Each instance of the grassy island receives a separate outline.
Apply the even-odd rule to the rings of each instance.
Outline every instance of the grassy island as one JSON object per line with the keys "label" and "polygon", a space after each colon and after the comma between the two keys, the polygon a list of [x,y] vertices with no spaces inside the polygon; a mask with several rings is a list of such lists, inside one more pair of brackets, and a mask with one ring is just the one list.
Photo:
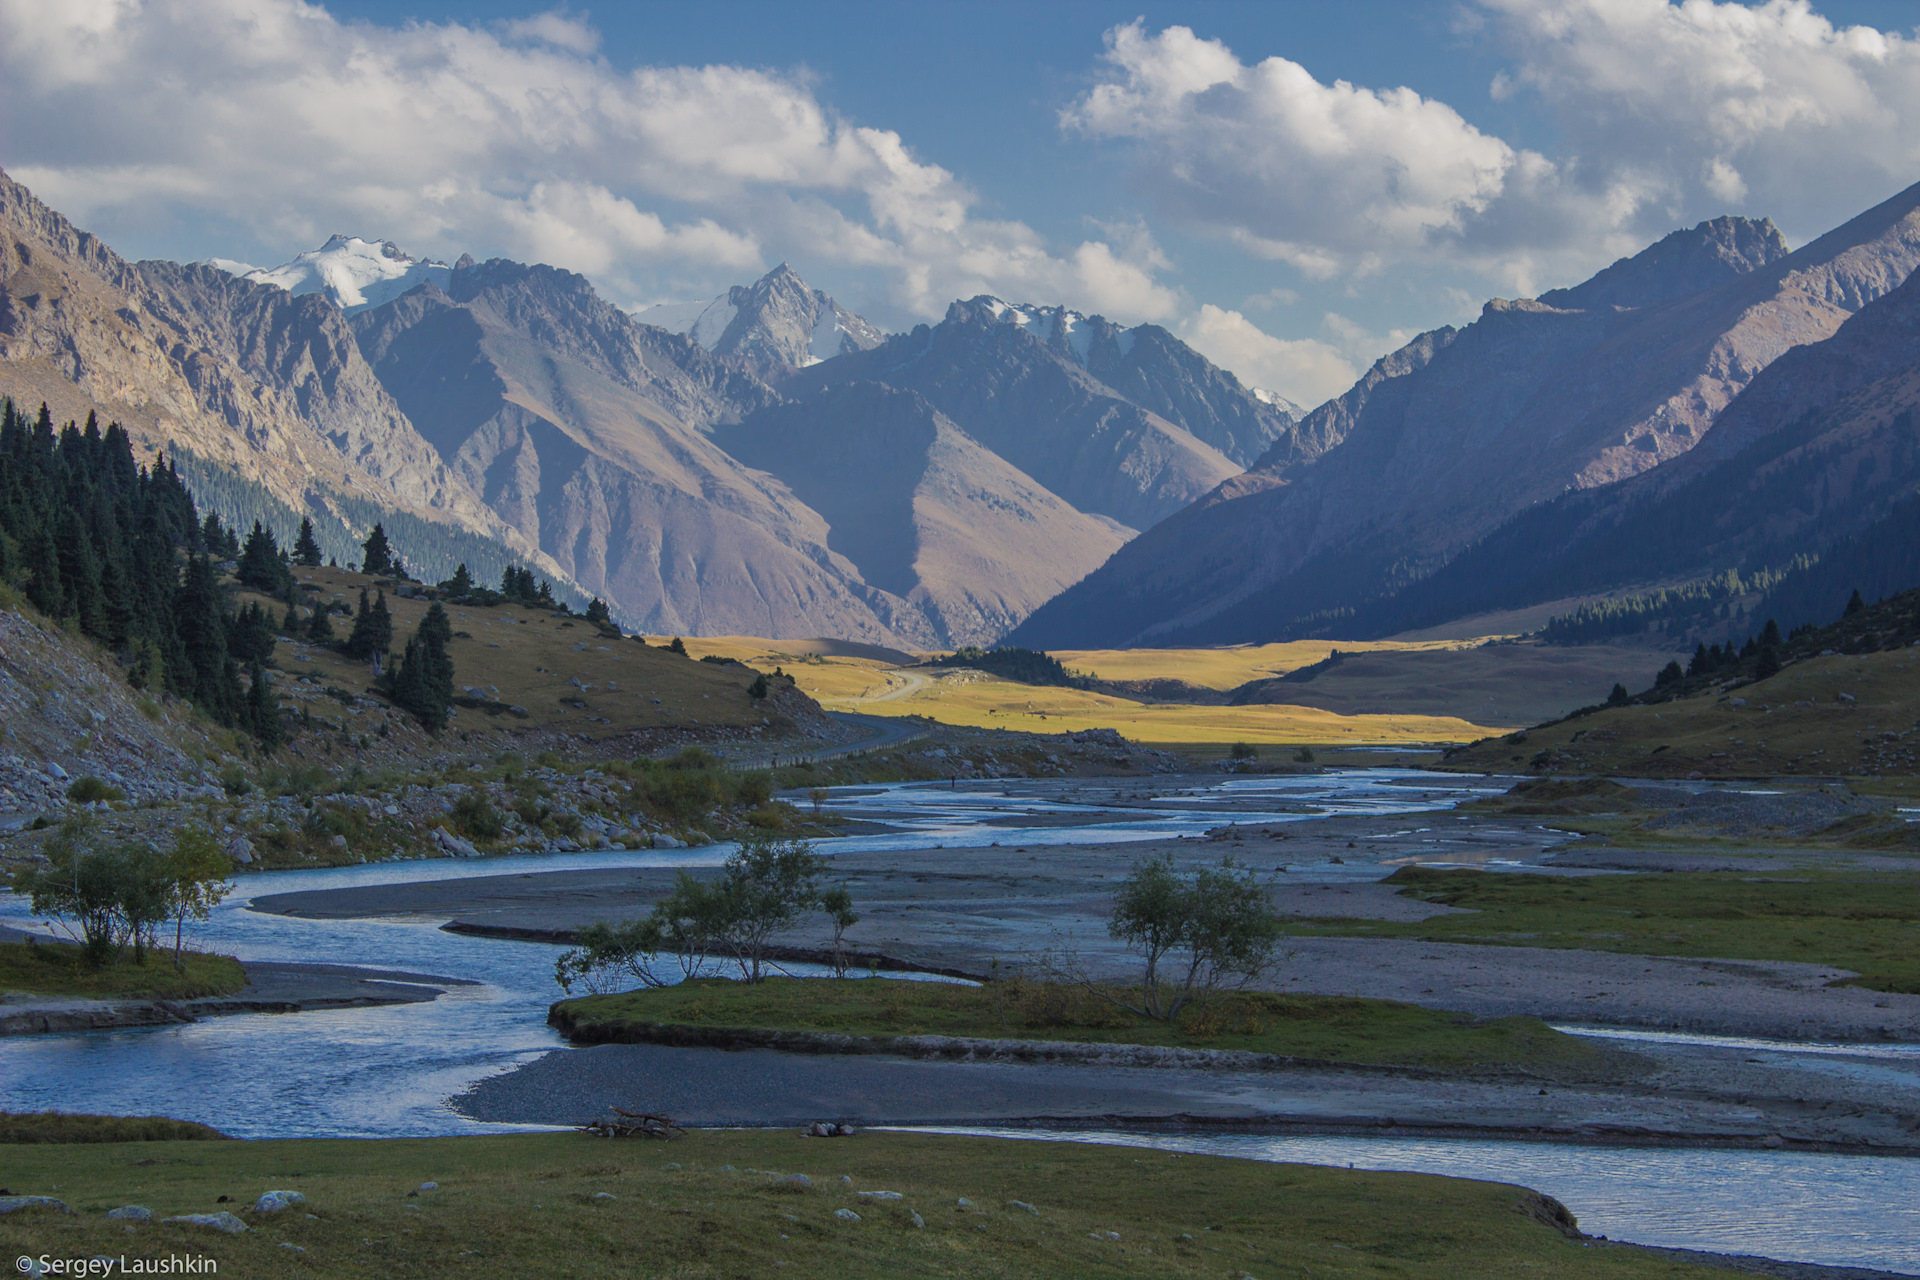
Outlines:
{"label": "grassy island", "polygon": [[1865,874],[1784,867],[1768,872],[1671,872],[1574,877],[1403,867],[1387,878],[1403,895],[1469,910],[1416,922],[1388,922],[1346,919],[1288,920],[1288,932],[1413,938],[1437,942],[1576,948],[1639,955],[1785,961],[1830,965],[1860,973],[1855,984],[1887,992],[1920,993],[1920,874],[1896,872]]}
{"label": "grassy island", "polygon": [[80,947],[62,944],[0,943],[0,991],[97,999],[191,999],[232,994],[246,986],[246,974],[238,961],[228,956],[189,951],[182,954],[183,967],[176,969],[170,952],[151,951],[143,964],[124,956],[97,969],[89,965]]}
{"label": "grassy island", "polygon": [[[0,1254],[158,1258],[189,1251],[217,1259],[221,1275],[661,1277],[781,1276],[862,1280],[903,1277],[1221,1277],[1559,1277],[1565,1280],[1649,1280],[1724,1274],[1633,1249],[1572,1240],[1554,1225],[1555,1205],[1520,1187],[1429,1176],[1283,1165],[1123,1147],[870,1131],[852,1139],[803,1139],[789,1131],[701,1131],[671,1143],[552,1134],[425,1139],[204,1142],[9,1148],[5,1154],[11,1192],[59,1196],[74,1213],[31,1207],[0,1217]],[[167,1216],[235,1210],[251,1228],[238,1236],[158,1221]],[[266,1190],[298,1190],[307,1202],[275,1215],[249,1210]],[[129,1203],[151,1208],[155,1222],[132,1228],[104,1212]],[[899,1199],[861,1197],[861,1191],[895,1191]],[[777,1180],[797,1172],[810,1186]]]}
{"label": "grassy island", "polygon": [[1235,1050],[1320,1061],[1453,1069],[1511,1069],[1545,1072],[1594,1066],[1609,1052],[1527,1016],[1481,1021],[1466,1015],[1386,1000],[1248,992],[1225,993],[1171,1023],[1141,1017],[1078,986],[1017,979],[978,986],[884,979],[772,978],[757,984],[721,979],[702,979],[666,988],[576,998],[556,1004],[553,1020],[579,1042],[673,1039],[673,1027],[838,1034],[879,1040],[905,1036],[938,1036]]}

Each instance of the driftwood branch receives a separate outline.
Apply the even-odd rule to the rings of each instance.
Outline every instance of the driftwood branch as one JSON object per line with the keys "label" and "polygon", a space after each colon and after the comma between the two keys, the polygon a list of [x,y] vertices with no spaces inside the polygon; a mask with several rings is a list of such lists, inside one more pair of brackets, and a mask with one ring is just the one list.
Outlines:
{"label": "driftwood branch", "polygon": [[596,1136],[612,1138],[654,1138],[669,1140],[684,1136],[684,1131],[668,1115],[633,1111],[616,1106],[611,1108],[613,1115],[589,1121],[576,1126],[578,1131]]}

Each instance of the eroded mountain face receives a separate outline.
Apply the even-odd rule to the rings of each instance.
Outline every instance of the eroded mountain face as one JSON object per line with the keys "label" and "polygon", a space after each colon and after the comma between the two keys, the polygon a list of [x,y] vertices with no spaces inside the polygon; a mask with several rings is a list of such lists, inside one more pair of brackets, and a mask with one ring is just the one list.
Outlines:
{"label": "eroded mountain face", "polygon": [[1422,578],[1520,512],[1565,492],[1614,484],[1687,454],[1754,377],[1787,351],[1831,336],[1855,310],[1895,288],[1920,262],[1920,188],[1915,188],[1792,254],[1770,223],[1726,218],[1681,231],[1575,288],[1516,302],[1494,300],[1472,326],[1426,334],[1377,365],[1353,390],[1304,418],[1298,433],[1339,442],[1308,467],[1277,449],[1195,506],[1128,545],[1106,566],[1029,619],[1014,636],[1021,643],[1069,647],[1180,639],[1213,643],[1302,633]]}
{"label": "eroded mountain face", "polygon": [[512,552],[556,574],[558,568],[519,541],[419,435],[363,359],[345,318],[330,301],[236,278],[217,268],[160,262],[131,264],[0,173],[0,391],[26,403],[45,400],[60,421],[84,418],[89,411],[126,426],[140,451],[182,449],[264,487],[287,505],[326,518],[337,496],[403,510],[511,545]]}

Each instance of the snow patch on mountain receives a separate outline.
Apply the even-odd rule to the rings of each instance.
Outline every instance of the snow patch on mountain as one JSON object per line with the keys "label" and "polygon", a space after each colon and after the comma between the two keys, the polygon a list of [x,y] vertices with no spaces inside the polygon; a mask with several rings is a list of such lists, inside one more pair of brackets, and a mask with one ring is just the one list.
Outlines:
{"label": "snow patch on mountain", "polygon": [[225,259],[205,259],[204,263],[257,282],[277,286],[296,295],[323,292],[344,311],[351,312],[384,304],[429,280],[444,289],[450,280],[452,267],[443,262],[413,259],[390,241],[376,241],[336,234],[318,249],[300,254],[289,262],[270,269],[253,268],[244,263]]}
{"label": "snow patch on mountain", "polygon": [[853,351],[871,349],[885,339],[880,330],[824,293],[807,285],[784,263],[751,286],[736,286],[708,302],[662,303],[634,312],[636,320],[685,335],[715,354],[740,357],[751,363],[769,361],[802,368]]}
{"label": "snow patch on mountain", "polygon": [[1253,397],[1263,403],[1281,410],[1296,420],[1305,416],[1306,411],[1304,407],[1273,391],[1257,387],[1249,387],[1248,390]]}
{"label": "snow patch on mountain", "polygon": [[[1084,314],[1064,306],[1011,305],[995,298],[982,296],[974,301],[991,313],[998,322],[1018,325],[1044,344],[1053,344],[1056,333],[1060,335],[1075,360],[1083,367],[1087,366],[1095,331]],[[1107,331],[1116,341],[1123,355],[1130,353],[1136,336],[1133,329],[1107,325]]]}

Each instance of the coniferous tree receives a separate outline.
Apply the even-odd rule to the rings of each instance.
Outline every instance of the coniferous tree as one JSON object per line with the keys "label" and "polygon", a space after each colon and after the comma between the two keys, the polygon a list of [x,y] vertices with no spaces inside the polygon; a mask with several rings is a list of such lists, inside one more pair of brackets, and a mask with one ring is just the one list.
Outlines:
{"label": "coniferous tree", "polygon": [[409,639],[400,663],[391,672],[386,682],[386,691],[395,703],[415,716],[430,733],[437,733],[445,724],[452,702],[454,685],[452,660],[447,648],[451,639],[451,624],[443,607],[436,601],[429,608],[414,636]]}
{"label": "coniferous tree", "polygon": [[189,557],[180,584],[174,593],[174,617],[179,643],[185,659],[185,669],[176,672],[169,663],[169,680],[219,723],[233,724],[240,700],[236,667],[229,655],[226,642],[227,627],[220,590],[211,562],[204,556]]}
{"label": "coniferous tree", "polygon": [[363,661],[370,660],[376,651],[371,607],[367,590],[363,587],[360,592],[353,625],[342,649],[352,659]]}
{"label": "coniferous tree", "polygon": [[362,572],[374,576],[386,575],[394,571],[392,552],[381,524],[375,523],[363,546]]}
{"label": "coniferous tree", "polygon": [[245,542],[235,574],[236,579],[242,584],[269,595],[278,596],[289,575],[273,536],[257,519]]}
{"label": "coniferous tree", "polygon": [[318,567],[321,563],[321,554],[310,518],[303,517],[297,538],[291,554],[293,563],[305,567]]}
{"label": "coniferous tree", "polygon": [[273,693],[271,681],[262,665],[255,661],[250,667],[250,686],[247,699],[247,716],[248,726],[262,747],[270,751],[280,745],[284,737],[277,698]]}
{"label": "coniferous tree", "polygon": [[25,574],[25,592],[30,603],[45,615],[56,618],[65,616],[67,599],[61,579],[58,549],[51,532],[42,525],[29,531],[23,551],[22,564]]}
{"label": "coniferous tree", "polygon": [[59,561],[67,615],[77,617],[83,633],[98,636],[103,632],[104,606],[100,581],[100,568],[82,516],[74,507],[68,506],[62,516],[61,531],[57,540]]}
{"label": "coniferous tree", "polygon": [[586,621],[593,625],[604,628],[612,628],[612,623],[609,607],[599,597],[594,597],[590,602],[584,616]]}
{"label": "coniferous tree", "polygon": [[314,609],[307,622],[304,633],[307,640],[316,645],[331,645],[335,638],[329,615],[331,610],[324,602]]}
{"label": "coniferous tree", "polygon": [[370,631],[373,650],[375,654],[383,656],[391,650],[393,639],[393,626],[392,617],[384,597],[384,591],[378,591],[370,615]]}

